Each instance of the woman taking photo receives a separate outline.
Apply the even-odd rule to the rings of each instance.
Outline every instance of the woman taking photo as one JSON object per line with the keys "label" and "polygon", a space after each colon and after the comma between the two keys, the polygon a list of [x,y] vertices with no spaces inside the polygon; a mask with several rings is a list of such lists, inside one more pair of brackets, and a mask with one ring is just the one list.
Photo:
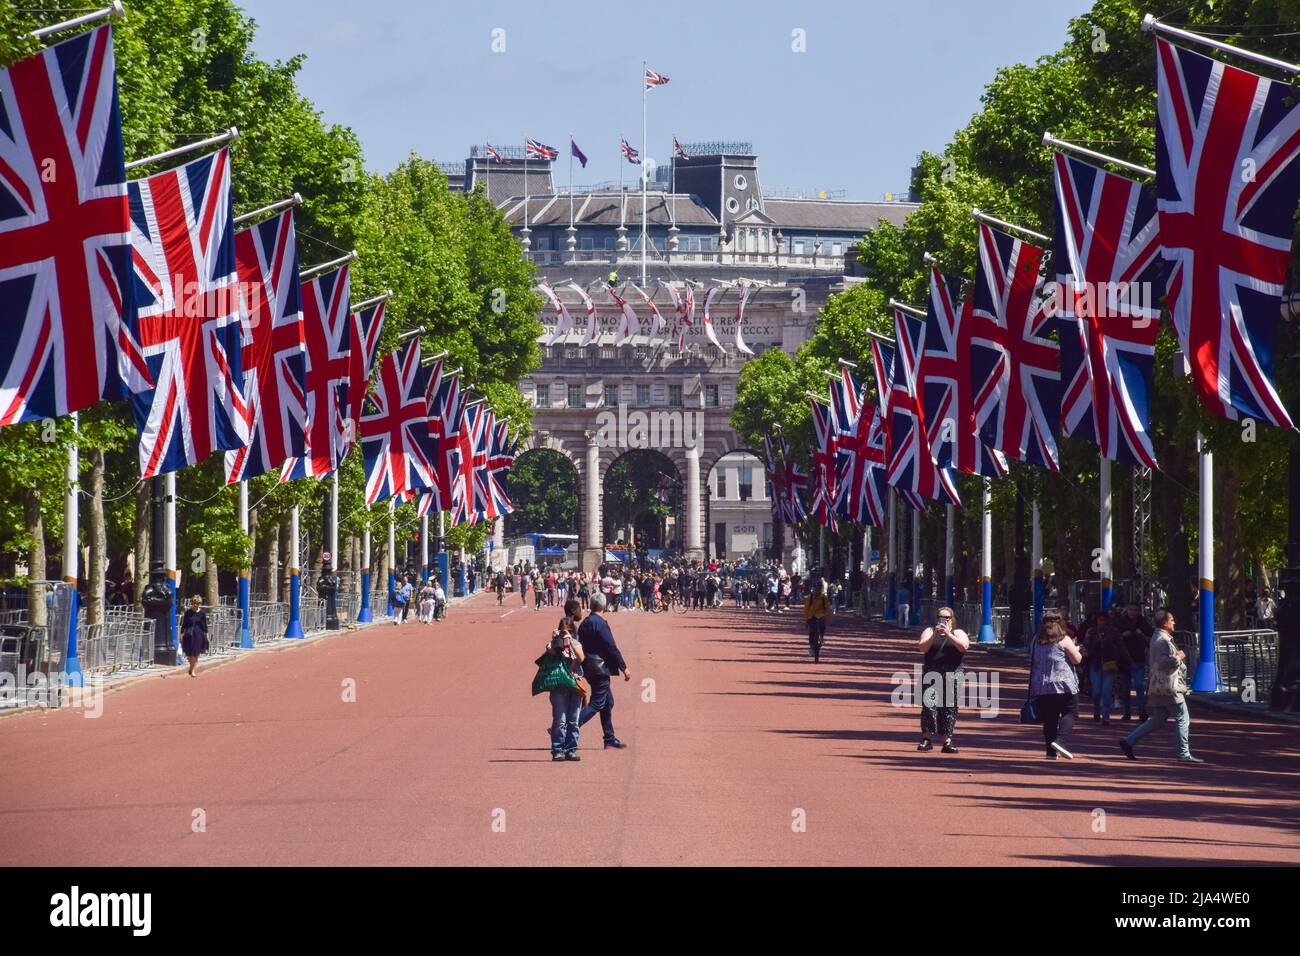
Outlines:
{"label": "woman taking photo", "polygon": [[206,615],[202,609],[200,596],[194,594],[189,608],[185,611],[181,622],[182,650],[189,663],[189,676],[196,677],[199,656],[208,650],[209,645]]}
{"label": "woman taking photo", "polygon": [[1045,613],[1037,636],[1030,649],[1031,661],[1028,694],[1041,720],[1047,759],[1056,759],[1058,754],[1072,760],[1074,756],[1063,745],[1078,716],[1078,681],[1074,668],[1083,660],[1082,652],[1067,632],[1060,614],[1050,610]]}

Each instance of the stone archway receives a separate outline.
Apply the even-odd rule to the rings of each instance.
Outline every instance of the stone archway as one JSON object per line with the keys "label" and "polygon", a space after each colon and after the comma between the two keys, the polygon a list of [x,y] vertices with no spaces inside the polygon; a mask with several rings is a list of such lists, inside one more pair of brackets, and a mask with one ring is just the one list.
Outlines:
{"label": "stone archway", "polygon": [[[666,448],[619,448],[602,467],[602,484],[611,486],[602,490],[602,541],[618,540],[620,531],[626,530],[629,536],[644,531],[646,538],[658,540],[659,545],[684,554],[688,549],[687,500],[691,497],[689,483],[683,479],[683,469]],[[626,543],[631,547],[635,540],[628,536]]]}

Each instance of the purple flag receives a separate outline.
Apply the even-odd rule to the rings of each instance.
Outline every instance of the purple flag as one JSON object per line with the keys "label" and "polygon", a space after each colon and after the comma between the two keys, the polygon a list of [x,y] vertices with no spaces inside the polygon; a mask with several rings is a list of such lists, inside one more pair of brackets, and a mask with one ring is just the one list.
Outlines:
{"label": "purple flag", "polygon": [[571,155],[579,160],[584,169],[588,161],[586,155],[580,150],[575,141],[571,137]]}

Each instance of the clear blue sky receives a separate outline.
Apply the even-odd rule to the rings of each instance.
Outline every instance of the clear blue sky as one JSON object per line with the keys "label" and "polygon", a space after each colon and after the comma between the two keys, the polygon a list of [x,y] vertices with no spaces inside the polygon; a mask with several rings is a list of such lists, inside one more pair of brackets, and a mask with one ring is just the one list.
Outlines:
{"label": "clear blue sky", "polygon": [[[906,188],[914,159],[922,149],[939,150],[979,107],[980,94],[998,66],[1031,61],[1062,46],[1068,19],[1090,9],[1090,0],[914,0],[895,2],[659,0],[655,2],[444,2],[437,0],[242,0],[241,4],[260,24],[254,47],[263,58],[307,57],[299,83],[329,121],[351,126],[361,138],[368,168],[388,171],[412,151],[441,162],[462,161],[472,143],[519,144],[529,136],[561,149],[556,180],[566,182],[569,134],[589,157],[588,169],[575,171],[576,184],[618,179],[620,135],[641,148],[640,83],[642,59],[672,82],[649,94],[649,157],[666,162],[674,133],[682,142],[717,139],[753,141],[764,188],[845,189],[851,198],[871,199]],[[792,52],[792,30],[805,30],[806,53]],[[493,30],[504,30],[505,52],[493,53]]]}

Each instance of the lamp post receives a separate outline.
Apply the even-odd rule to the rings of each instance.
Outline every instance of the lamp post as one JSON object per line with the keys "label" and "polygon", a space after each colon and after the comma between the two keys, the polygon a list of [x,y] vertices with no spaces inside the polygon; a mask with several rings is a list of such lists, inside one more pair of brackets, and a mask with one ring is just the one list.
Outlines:
{"label": "lamp post", "polygon": [[151,528],[149,582],[141,594],[141,601],[147,616],[154,620],[154,645],[153,662],[160,665],[174,665],[176,661],[176,652],[171,639],[170,618],[172,603],[172,590],[167,584],[164,551],[164,501],[165,493],[163,476],[156,476],[151,479],[152,493],[150,505],[151,515]]}

